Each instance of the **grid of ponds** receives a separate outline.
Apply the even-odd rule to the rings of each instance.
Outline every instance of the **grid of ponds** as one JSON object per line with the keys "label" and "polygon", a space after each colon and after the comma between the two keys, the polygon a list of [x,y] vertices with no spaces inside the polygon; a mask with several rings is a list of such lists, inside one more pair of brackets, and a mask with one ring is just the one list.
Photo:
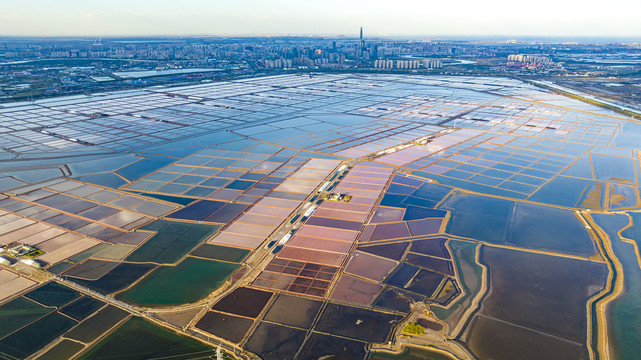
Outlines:
{"label": "grid of ponds", "polygon": [[[371,344],[389,341],[394,328],[416,302],[428,302],[440,320],[429,331],[459,335],[475,355],[509,359],[515,355],[499,341],[506,337],[546,358],[554,358],[527,343],[527,333],[569,359],[586,354],[585,294],[598,292],[604,285],[604,267],[593,234],[572,209],[628,211],[639,208],[639,155],[633,145],[640,133],[625,116],[549,93],[512,79],[467,77],[348,74],[303,76],[287,75],[175,87],[163,87],[41,100],[29,104],[0,105],[0,246],[9,249],[21,244],[36,250],[33,260],[42,268],[82,287],[136,306],[163,309],[200,302],[220,290],[220,295],[206,311],[181,313],[181,324],[213,340],[224,339],[266,359],[309,359],[332,355],[354,358],[367,358]],[[30,356],[49,344],[45,358],[119,356],[145,336],[146,355],[159,353],[158,345],[169,339],[181,349],[208,352],[212,349],[160,330],[123,310],[54,282],[42,284],[4,268],[0,272],[0,351],[19,358]],[[542,318],[540,305],[560,296],[580,305],[575,308],[557,306],[559,320]],[[578,284],[567,269],[573,265],[587,269],[591,277]],[[560,291],[550,269],[558,269],[574,287]],[[530,267],[511,272],[518,265],[504,259],[509,250]],[[525,300],[522,314],[507,302],[512,295]],[[350,195],[349,201],[323,200],[328,192]],[[27,267],[27,259],[3,254],[5,261]],[[292,235],[277,247],[267,245],[288,233]],[[547,271],[526,271],[537,264],[549,264]],[[482,298],[479,312],[466,310]],[[483,296],[483,281],[494,291]],[[484,281],[484,267],[492,270]]]}

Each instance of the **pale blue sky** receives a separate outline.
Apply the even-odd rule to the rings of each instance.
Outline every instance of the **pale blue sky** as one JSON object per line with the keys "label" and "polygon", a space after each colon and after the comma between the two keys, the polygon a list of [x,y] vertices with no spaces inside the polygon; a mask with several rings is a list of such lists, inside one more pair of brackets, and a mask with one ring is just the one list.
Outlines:
{"label": "pale blue sky", "polygon": [[356,35],[360,26],[365,27],[366,35],[375,36],[415,35],[428,37],[501,35],[510,36],[641,36],[641,0],[442,0],[438,1],[424,0],[326,0],[322,1],[296,0],[226,0],[172,0],[0,0],[0,36],[23,35],[72,35],[79,36],[146,35]]}

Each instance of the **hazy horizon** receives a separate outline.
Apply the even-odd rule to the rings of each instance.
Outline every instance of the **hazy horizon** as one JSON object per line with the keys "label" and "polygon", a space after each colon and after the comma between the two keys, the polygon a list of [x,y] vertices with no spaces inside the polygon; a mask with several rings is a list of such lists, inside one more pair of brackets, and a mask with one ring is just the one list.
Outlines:
{"label": "hazy horizon", "polygon": [[[179,41],[187,39],[205,39],[209,38],[218,39],[264,38],[285,39],[317,39],[358,40],[358,27],[353,34],[332,35],[322,34],[310,34],[306,35],[294,34],[241,34],[237,35],[195,34],[163,34],[137,35],[133,34],[111,35],[18,35],[0,35],[0,40],[32,40],[45,39],[51,41],[64,41],[68,40],[79,41],[85,41],[108,40],[124,42],[131,41]],[[641,37],[629,36],[547,36],[525,35],[518,36],[500,35],[487,35],[483,36],[473,35],[444,35],[440,36],[420,35],[368,36],[366,32],[363,37],[367,40],[396,41],[429,41],[494,42],[505,42],[509,41],[526,42],[557,43],[562,42],[593,43],[622,42],[641,42]]]}
{"label": "hazy horizon", "polygon": [[133,2],[114,0],[108,2],[65,0],[56,1],[32,0],[5,4],[0,15],[0,36],[51,36],[55,37],[102,36],[107,37],[134,36],[352,36],[357,34],[359,26],[363,26],[368,37],[430,37],[434,38],[497,37],[620,38],[633,39],[641,36],[641,26],[636,18],[641,9],[641,3],[629,0],[611,0],[607,6],[594,0],[583,1],[579,6],[551,0],[542,0],[535,4],[502,0],[491,0],[482,3],[468,0],[447,3],[429,4],[418,0],[383,1],[379,0],[342,2],[334,0],[314,3],[286,0],[270,1],[240,0],[233,3],[201,0],[185,0],[179,3],[162,1],[140,0]]}

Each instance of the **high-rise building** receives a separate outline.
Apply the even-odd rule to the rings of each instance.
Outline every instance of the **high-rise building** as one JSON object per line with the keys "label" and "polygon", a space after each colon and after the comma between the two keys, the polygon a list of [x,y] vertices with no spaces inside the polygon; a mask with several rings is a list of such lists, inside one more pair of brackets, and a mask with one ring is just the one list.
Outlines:
{"label": "high-rise building", "polygon": [[361,58],[363,56],[363,52],[365,49],[365,43],[363,37],[363,29],[361,26],[360,31],[360,54]]}
{"label": "high-rise building", "polygon": [[377,44],[373,44],[371,47],[370,59],[378,59],[379,57],[378,50],[378,46]]}

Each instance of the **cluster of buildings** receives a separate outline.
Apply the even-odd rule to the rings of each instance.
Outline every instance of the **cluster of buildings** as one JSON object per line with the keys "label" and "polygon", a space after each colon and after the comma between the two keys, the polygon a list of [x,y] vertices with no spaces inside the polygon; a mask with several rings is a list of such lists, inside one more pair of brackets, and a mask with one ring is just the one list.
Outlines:
{"label": "cluster of buildings", "polygon": [[424,59],[420,60],[374,60],[374,68],[381,69],[417,69],[421,68],[426,69],[435,69],[442,68],[442,61],[435,59]]}
{"label": "cluster of buildings", "polygon": [[306,67],[310,68],[315,67],[322,67],[341,66],[346,64],[346,54],[328,53],[324,57],[322,52],[318,51],[318,56],[313,56],[301,55],[295,58],[288,58],[280,57],[272,59],[261,59],[258,64],[263,66],[267,69],[278,69],[300,67]]}
{"label": "cluster of buildings", "polygon": [[289,59],[279,58],[278,59],[272,60],[265,59],[263,62],[265,68],[289,68],[293,67],[293,61]]}
{"label": "cluster of buildings", "polygon": [[[397,72],[446,68],[443,72],[461,74],[503,74],[507,73],[530,74],[605,74],[634,73],[639,63],[638,44],[587,44],[532,41],[477,41],[414,39],[404,40],[364,36],[362,28],[359,35],[348,37],[211,37],[176,38],[40,39],[0,38],[0,102],[6,99],[30,99],[48,96],[96,91],[118,90],[181,82],[214,81],[282,71],[326,71],[393,70]],[[158,71],[162,76],[139,78],[121,78],[113,73],[151,71]],[[207,69],[208,72],[182,72],[183,69]],[[607,71],[604,65],[613,65]],[[67,59],[75,59],[72,64]]]}
{"label": "cluster of buildings", "polygon": [[287,68],[301,66],[351,67],[356,61],[359,67],[373,67],[375,60],[394,60],[409,56],[437,56],[462,55],[486,53],[486,49],[454,42],[430,41],[408,41],[374,38],[365,39],[361,28],[360,37],[329,37],[325,38],[283,37],[227,37],[223,38],[211,37],[173,39],[93,39],[26,40],[20,39],[0,40],[0,62],[35,59],[105,59],[142,60],[157,62],[163,67],[173,67],[179,64],[197,67],[227,64],[233,64],[237,67],[245,64],[251,68]]}
{"label": "cluster of buildings", "polygon": [[44,251],[38,249],[32,246],[18,242],[13,242],[0,248],[0,263],[8,266],[18,262],[24,263],[24,264],[38,268],[42,267],[42,263],[32,258],[44,254]]}
{"label": "cluster of buildings", "polygon": [[552,64],[552,60],[545,56],[530,55],[518,54],[513,54],[508,56],[508,66],[513,65],[522,64],[537,65],[546,66]]}

